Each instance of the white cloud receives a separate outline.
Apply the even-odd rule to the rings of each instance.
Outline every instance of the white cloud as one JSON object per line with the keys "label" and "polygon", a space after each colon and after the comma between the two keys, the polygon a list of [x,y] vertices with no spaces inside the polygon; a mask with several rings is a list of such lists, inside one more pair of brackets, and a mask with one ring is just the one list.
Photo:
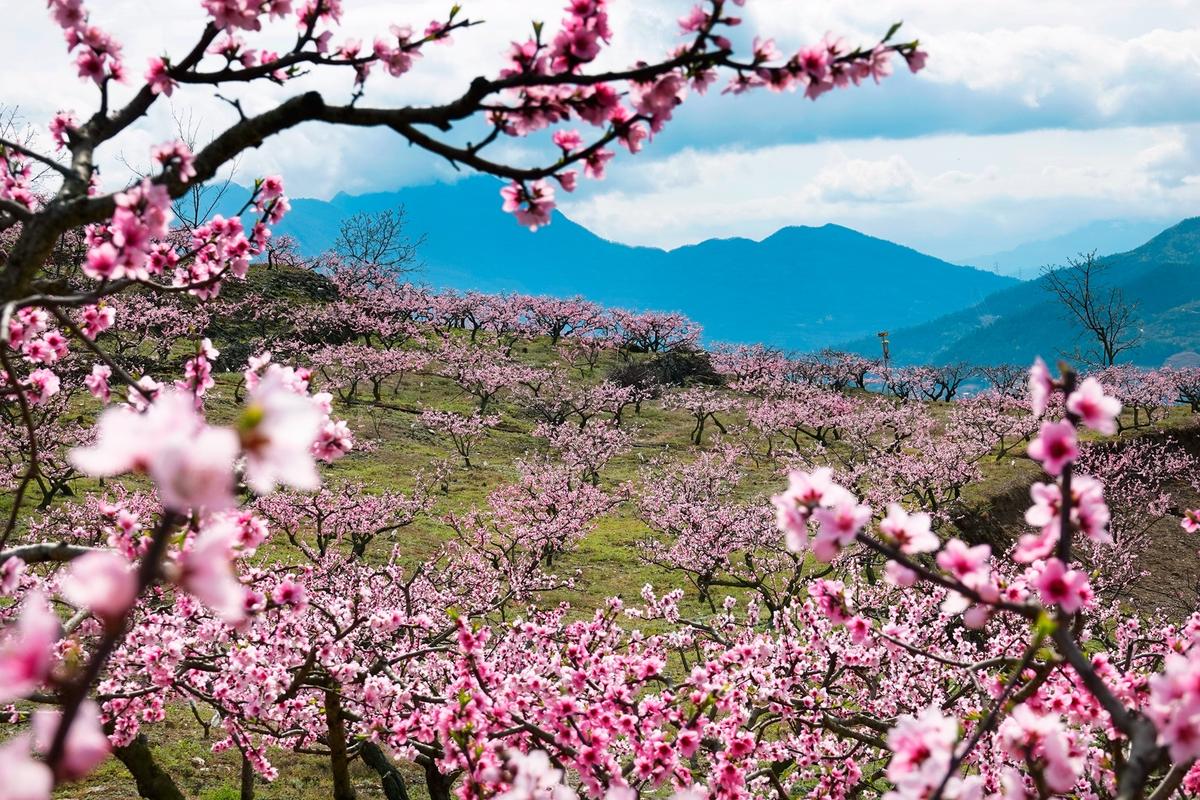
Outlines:
{"label": "white cloud", "polygon": [[1127,114],[1118,124],[1133,122],[1138,114],[1179,109],[1200,96],[1200,3],[1195,0],[1151,0],[1144,2],[1101,0],[1087,3],[1086,12],[1076,0],[1013,0],[966,3],[956,0],[924,0],[920,3],[889,0],[867,3],[795,3],[788,0],[760,0],[747,5],[747,14],[754,27],[779,33],[789,47],[817,38],[827,31],[847,34],[852,41],[867,41],[898,19],[906,22],[901,37],[918,37],[931,54],[924,80],[1016,99],[1030,109],[1044,108],[1053,100],[1112,120]]}
{"label": "white cloud", "polygon": [[1117,217],[1191,216],[1200,201],[1200,185],[1185,176],[1200,175],[1200,166],[1191,158],[1192,142],[1200,140],[1200,126],[1127,128],[1092,131],[1042,131],[990,136],[946,135],[897,141],[879,139],[777,146],[754,150],[688,151],[658,161],[649,175],[639,176],[632,188],[618,179],[603,191],[567,204],[568,215],[604,236],[640,244],[672,247],[708,236],[766,236],[783,225],[837,222],[951,258],[999,249],[1073,228],[1090,220]]}
{"label": "white cloud", "polygon": [[[905,20],[904,36],[918,36],[932,55],[927,73],[809,106],[797,98],[701,103],[695,116],[637,158],[614,161],[609,182],[565,203],[573,214],[611,239],[672,245],[713,235],[765,235],[781,225],[835,221],[950,255],[987,251],[1106,216],[1185,214],[1195,207],[1200,181],[1200,0],[1094,0],[1083,11],[1077,0],[1010,0],[988,3],[953,0],[875,0],[869,2],[749,0],[742,35],[769,31],[786,51],[835,31],[853,42],[869,42],[895,20]],[[244,155],[242,176],[281,171],[294,194],[327,197],[339,191],[364,192],[456,177],[449,166],[412,150],[387,131],[342,129],[313,125],[288,131],[271,146]],[[556,23],[565,0],[464,0],[464,14],[487,23],[457,34],[452,47],[431,47],[413,72],[396,82],[376,75],[364,104],[426,103],[454,97],[475,75],[494,72],[509,42],[527,35],[531,18]],[[7,1],[0,42],[9,64],[1,103],[18,106],[38,126],[60,107],[88,112],[96,90],[75,77],[60,36],[40,2]],[[127,65],[136,77],[151,54],[184,52],[205,16],[195,0],[89,0],[92,20],[124,42]],[[603,63],[620,66],[647,54],[663,52],[678,41],[675,20],[694,0],[609,0],[616,39]],[[445,0],[347,0],[343,35],[369,38],[392,22],[423,24],[446,13]],[[175,135],[170,104],[160,102],[117,151],[100,153],[109,185],[123,181],[122,159],[142,163],[149,146]],[[349,76],[321,71],[286,88],[227,91],[255,112],[303,88],[318,88],[335,100],[349,98]],[[217,130],[236,116],[206,88],[182,89],[173,102]],[[255,46],[281,45],[294,33],[284,25]],[[864,138],[864,131],[886,131],[919,138],[887,140]],[[838,131],[837,141],[813,141],[825,131]],[[526,154],[525,144],[511,143],[508,154]]]}
{"label": "white cloud", "polygon": [[848,159],[837,165],[825,167],[813,178],[812,185],[814,199],[826,203],[853,202],[881,202],[888,203],[901,202],[911,197],[917,177],[905,159],[897,154],[882,160]]}
{"label": "white cloud", "polygon": [[956,31],[945,34],[930,44],[937,54],[929,63],[928,79],[942,83],[960,84],[977,91],[1018,93],[1032,109],[1059,95],[1091,108],[1104,117],[1113,117],[1143,102],[1167,99],[1163,92],[1192,95],[1200,90],[1200,28],[1172,31],[1157,29],[1130,39],[1072,26],[1047,27],[1041,25],[1018,29],[1005,28],[981,31]]}

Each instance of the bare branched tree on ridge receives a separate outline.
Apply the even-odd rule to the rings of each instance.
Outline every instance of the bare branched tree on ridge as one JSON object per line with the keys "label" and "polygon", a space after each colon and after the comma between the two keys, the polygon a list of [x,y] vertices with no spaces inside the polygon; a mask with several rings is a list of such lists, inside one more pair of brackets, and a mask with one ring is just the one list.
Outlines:
{"label": "bare branched tree on ridge", "polygon": [[403,204],[376,212],[360,211],[348,217],[341,222],[333,250],[338,256],[356,266],[370,266],[377,267],[394,276],[414,272],[422,268],[417,256],[418,249],[425,241],[424,235],[413,238],[405,234],[406,212]]}
{"label": "bare branched tree on ridge", "polygon": [[1090,365],[1104,367],[1113,365],[1120,354],[1139,345],[1143,339],[1135,303],[1127,301],[1122,290],[1103,281],[1112,263],[1097,260],[1095,250],[1067,259],[1067,266],[1057,268],[1045,266],[1042,273],[1045,287],[1057,297],[1065,309],[1067,319],[1076,323],[1083,329],[1081,335],[1088,335],[1095,340],[1095,346],[1085,352],[1077,349],[1071,356]]}

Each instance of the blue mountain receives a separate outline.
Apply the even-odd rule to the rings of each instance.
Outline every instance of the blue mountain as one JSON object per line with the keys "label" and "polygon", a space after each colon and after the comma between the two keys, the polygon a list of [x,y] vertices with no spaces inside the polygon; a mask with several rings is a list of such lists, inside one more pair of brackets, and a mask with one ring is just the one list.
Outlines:
{"label": "blue mountain", "polygon": [[1144,243],[1173,223],[1172,219],[1148,218],[1144,219],[1119,219],[1094,221],[1050,238],[1027,242],[1005,251],[964,259],[964,262],[999,273],[1026,279],[1036,278],[1045,265],[1063,266],[1066,258],[1085,252],[1096,251],[1101,254],[1126,252]]}
{"label": "blue mountain", "polygon": [[[487,177],[474,177],[451,184],[437,184],[364,195],[339,194],[329,200],[294,198],[291,212],[275,230],[295,237],[304,255],[316,255],[333,245],[341,220],[357,212],[405,206],[409,235],[426,237],[419,255],[425,266],[417,278],[433,287],[568,296],[578,294],[607,305],[681,312],[702,324],[708,342],[761,342],[788,349],[811,350],[868,335],[883,327],[916,326],[945,313],[970,307],[995,292],[1017,284],[1014,279],[942,261],[909,248],[835,225],[785,227],[760,242],[742,238],[714,239],[672,250],[630,246],[606,240],[556,211],[551,225],[531,233],[500,209],[499,183]],[[223,202],[226,214],[245,198],[245,190],[230,193]]]}
{"label": "blue mountain", "polygon": [[[947,363],[961,360],[984,364],[1006,363],[1027,364],[1038,354],[1048,359],[1074,351],[1076,344],[1091,345],[1048,288],[1043,277],[1001,290],[978,304],[913,327],[897,326],[891,337],[893,358],[902,363]],[[1104,256],[1101,260],[1106,266],[1097,288],[1119,287],[1126,301],[1136,306],[1135,314],[1141,329],[1142,344],[1123,355],[1121,360],[1146,366],[1189,362],[1200,349],[1200,218],[1189,218],[1161,232],[1142,245],[1128,251]],[[849,349],[869,354],[877,351],[878,343],[866,335],[845,346]]]}

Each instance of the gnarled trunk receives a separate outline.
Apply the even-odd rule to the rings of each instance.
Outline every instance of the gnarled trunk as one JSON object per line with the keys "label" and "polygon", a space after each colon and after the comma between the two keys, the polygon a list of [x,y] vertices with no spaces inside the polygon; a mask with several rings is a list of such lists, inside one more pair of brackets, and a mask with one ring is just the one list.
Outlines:
{"label": "gnarled trunk", "polygon": [[341,711],[340,698],[335,691],[325,691],[325,712],[328,731],[328,744],[330,751],[330,766],[333,783],[333,800],[356,800],[356,794],[350,779],[345,724]]}
{"label": "gnarled trunk", "polygon": [[365,741],[360,750],[360,755],[364,763],[376,771],[380,775],[382,787],[386,800],[410,800],[406,784],[402,775],[385,752],[375,742]]}
{"label": "gnarled trunk", "polygon": [[438,770],[435,759],[427,757],[417,758],[418,763],[424,768],[427,788],[430,800],[451,800],[451,781]]}
{"label": "gnarled trunk", "polygon": [[255,773],[250,760],[243,753],[241,761],[240,784],[240,800],[253,800],[255,789]]}
{"label": "gnarled trunk", "polygon": [[148,800],[185,800],[184,796],[168,773],[161,768],[154,759],[152,751],[145,734],[139,734],[128,746],[113,748],[113,755],[124,764],[134,779],[139,796]]}

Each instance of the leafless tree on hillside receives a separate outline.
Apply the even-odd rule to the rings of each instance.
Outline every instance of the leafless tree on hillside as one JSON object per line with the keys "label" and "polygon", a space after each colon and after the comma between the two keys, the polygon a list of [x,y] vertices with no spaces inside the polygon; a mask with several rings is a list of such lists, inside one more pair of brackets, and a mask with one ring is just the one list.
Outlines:
{"label": "leafless tree on hillside", "polygon": [[940,399],[950,402],[957,394],[964,383],[978,374],[978,369],[964,361],[954,363],[945,365],[933,369],[932,382],[934,393],[930,398],[935,400]]}
{"label": "leafless tree on hillside", "polygon": [[[36,129],[28,123],[18,107],[0,104],[0,138],[10,141],[21,147],[33,147],[39,142]],[[55,175],[54,170],[48,165],[34,161],[28,165],[32,170],[32,187],[38,192],[42,191],[42,177]],[[0,231],[6,230],[15,226],[18,220],[15,216],[7,215],[0,221]]]}
{"label": "leafless tree on hillside", "polygon": [[425,241],[424,234],[414,239],[405,234],[406,212],[404,206],[400,206],[376,212],[361,211],[343,220],[333,247],[333,252],[354,266],[373,266],[381,269],[394,277],[419,270],[421,266],[416,252]]}
{"label": "leafless tree on hillside", "polygon": [[1028,366],[1009,364],[998,364],[979,367],[979,373],[985,378],[992,389],[1008,396],[1019,397],[1025,394],[1028,375]]}
{"label": "leafless tree on hillside", "polygon": [[[240,162],[240,157],[231,162],[223,176],[218,176],[208,182],[192,182],[185,193],[174,201],[173,210],[177,220],[189,231],[206,223],[216,210],[225,196],[234,185],[234,181]],[[172,116],[175,122],[179,138],[195,153],[201,145],[201,123],[195,119],[190,111],[184,116],[172,107]]]}
{"label": "leafless tree on hillside", "polygon": [[1113,365],[1119,355],[1141,343],[1142,335],[1136,313],[1136,304],[1127,301],[1121,288],[1104,284],[1103,276],[1111,264],[1096,260],[1096,251],[1067,259],[1067,266],[1059,268],[1043,267],[1044,286],[1055,294],[1066,310],[1067,319],[1075,322],[1083,328],[1082,335],[1089,336],[1095,340],[1095,347],[1086,351],[1067,354],[1092,366],[1105,367]]}
{"label": "leafless tree on hillside", "polygon": [[[173,201],[172,206],[174,217],[172,222],[189,232],[206,223],[216,212],[226,194],[234,187],[234,181],[240,161],[240,156],[231,161],[224,173],[207,182],[190,182],[184,193]],[[201,148],[203,124],[189,111],[185,116],[172,107],[171,112],[176,131],[176,138],[183,143],[194,153]],[[118,159],[139,180],[152,177],[153,164],[133,163],[122,154]]]}

